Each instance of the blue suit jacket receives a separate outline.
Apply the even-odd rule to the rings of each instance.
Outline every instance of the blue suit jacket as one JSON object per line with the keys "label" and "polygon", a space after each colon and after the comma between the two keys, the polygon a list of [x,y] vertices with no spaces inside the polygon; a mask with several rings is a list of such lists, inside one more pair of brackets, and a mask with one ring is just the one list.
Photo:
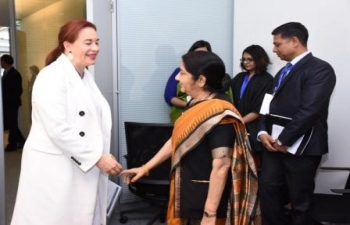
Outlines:
{"label": "blue suit jacket", "polygon": [[[327,121],[330,98],[336,82],[336,77],[333,68],[326,62],[315,57],[310,53],[296,63],[290,73],[283,80],[279,88],[275,93],[270,105],[270,114],[274,114],[292,118],[292,121],[287,124],[278,138],[284,145],[290,146],[300,137],[314,127],[314,131],[309,143],[305,149],[303,155],[321,155],[328,152],[328,136],[327,132],[328,128]],[[265,118],[263,117],[260,130],[266,130]],[[274,81],[276,87],[281,71],[281,69],[277,74]]]}
{"label": "blue suit jacket", "polygon": [[20,106],[21,104],[22,84],[22,78],[20,73],[13,67],[12,66],[2,78],[2,95],[4,108],[11,105],[14,106]]}

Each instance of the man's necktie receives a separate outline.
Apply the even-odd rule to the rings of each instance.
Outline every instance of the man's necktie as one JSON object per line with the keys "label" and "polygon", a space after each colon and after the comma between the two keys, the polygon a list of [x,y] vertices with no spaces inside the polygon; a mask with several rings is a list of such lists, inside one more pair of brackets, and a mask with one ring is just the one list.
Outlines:
{"label": "man's necktie", "polygon": [[288,73],[289,73],[293,66],[291,63],[287,63],[286,65],[281,72],[280,78],[281,80],[281,82]]}
{"label": "man's necktie", "polygon": [[291,63],[287,63],[285,67],[282,70],[278,79],[278,82],[276,86],[275,87],[274,93],[275,92],[276,92],[278,88],[279,88],[283,80],[288,73],[289,73],[293,66]]}

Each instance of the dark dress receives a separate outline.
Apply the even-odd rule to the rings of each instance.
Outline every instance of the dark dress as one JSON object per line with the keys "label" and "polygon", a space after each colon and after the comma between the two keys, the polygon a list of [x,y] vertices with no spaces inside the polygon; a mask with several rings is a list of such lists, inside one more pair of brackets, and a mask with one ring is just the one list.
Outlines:
{"label": "dark dress", "polygon": [[[209,182],[196,182],[199,181],[209,181],[212,168],[212,159],[211,151],[216,148],[221,147],[227,147],[232,148],[235,140],[235,132],[232,125],[233,124],[217,125],[207,134],[205,136],[202,141],[181,160],[181,186],[180,190],[186,190],[181,193],[181,215],[182,218],[200,220],[203,216],[204,207],[208,192],[209,186]],[[217,212],[217,218],[226,218],[227,214],[227,207],[232,185],[231,180],[231,173],[229,173]],[[224,93],[219,93],[213,98],[218,99],[225,100],[232,103],[229,97]],[[202,103],[200,101],[194,105]]]}
{"label": "dark dress", "polygon": [[[247,75],[247,72],[243,72],[238,74],[233,78],[231,82],[231,86],[233,94],[234,104],[237,109],[241,114],[242,117],[252,112],[259,113],[261,106],[265,93],[272,93],[273,87],[273,79],[272,75],[267,72],[263,72],[262,74],[257,74],[251,77],[245,90],[243,94],[242,98],[240,98],[240,91],[246,75]],[[262,151],[262,147],[261,143],[257,139],[257,134],[258,130],[259,120],[254,120],[245,125],[249,134],[249,138],[253,151],[257,152]]]}

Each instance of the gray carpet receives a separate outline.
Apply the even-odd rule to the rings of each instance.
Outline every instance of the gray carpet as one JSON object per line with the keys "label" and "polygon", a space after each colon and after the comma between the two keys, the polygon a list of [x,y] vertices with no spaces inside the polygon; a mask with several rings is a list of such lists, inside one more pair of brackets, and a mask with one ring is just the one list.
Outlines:
{"label": "gray carpet", "polygon": [[6,218],[7,224],[10,224],[10,222],[13,210],[16,195],[20,170],[20,164],[22,152],[22,150],[16,150],[18,151],[9,152],[5,152],[5,176],[6,208]]}

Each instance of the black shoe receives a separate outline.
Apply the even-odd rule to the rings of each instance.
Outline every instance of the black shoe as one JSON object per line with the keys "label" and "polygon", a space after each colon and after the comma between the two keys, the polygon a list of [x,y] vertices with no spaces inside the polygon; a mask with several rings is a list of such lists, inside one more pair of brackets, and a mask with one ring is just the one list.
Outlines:
{"label": "black shoe", "polygon": [[5,152],[7,152],[14,151],[18,149],[17,146],[15,146],[11,144],[12,145],[8,144],[5,148]]}

